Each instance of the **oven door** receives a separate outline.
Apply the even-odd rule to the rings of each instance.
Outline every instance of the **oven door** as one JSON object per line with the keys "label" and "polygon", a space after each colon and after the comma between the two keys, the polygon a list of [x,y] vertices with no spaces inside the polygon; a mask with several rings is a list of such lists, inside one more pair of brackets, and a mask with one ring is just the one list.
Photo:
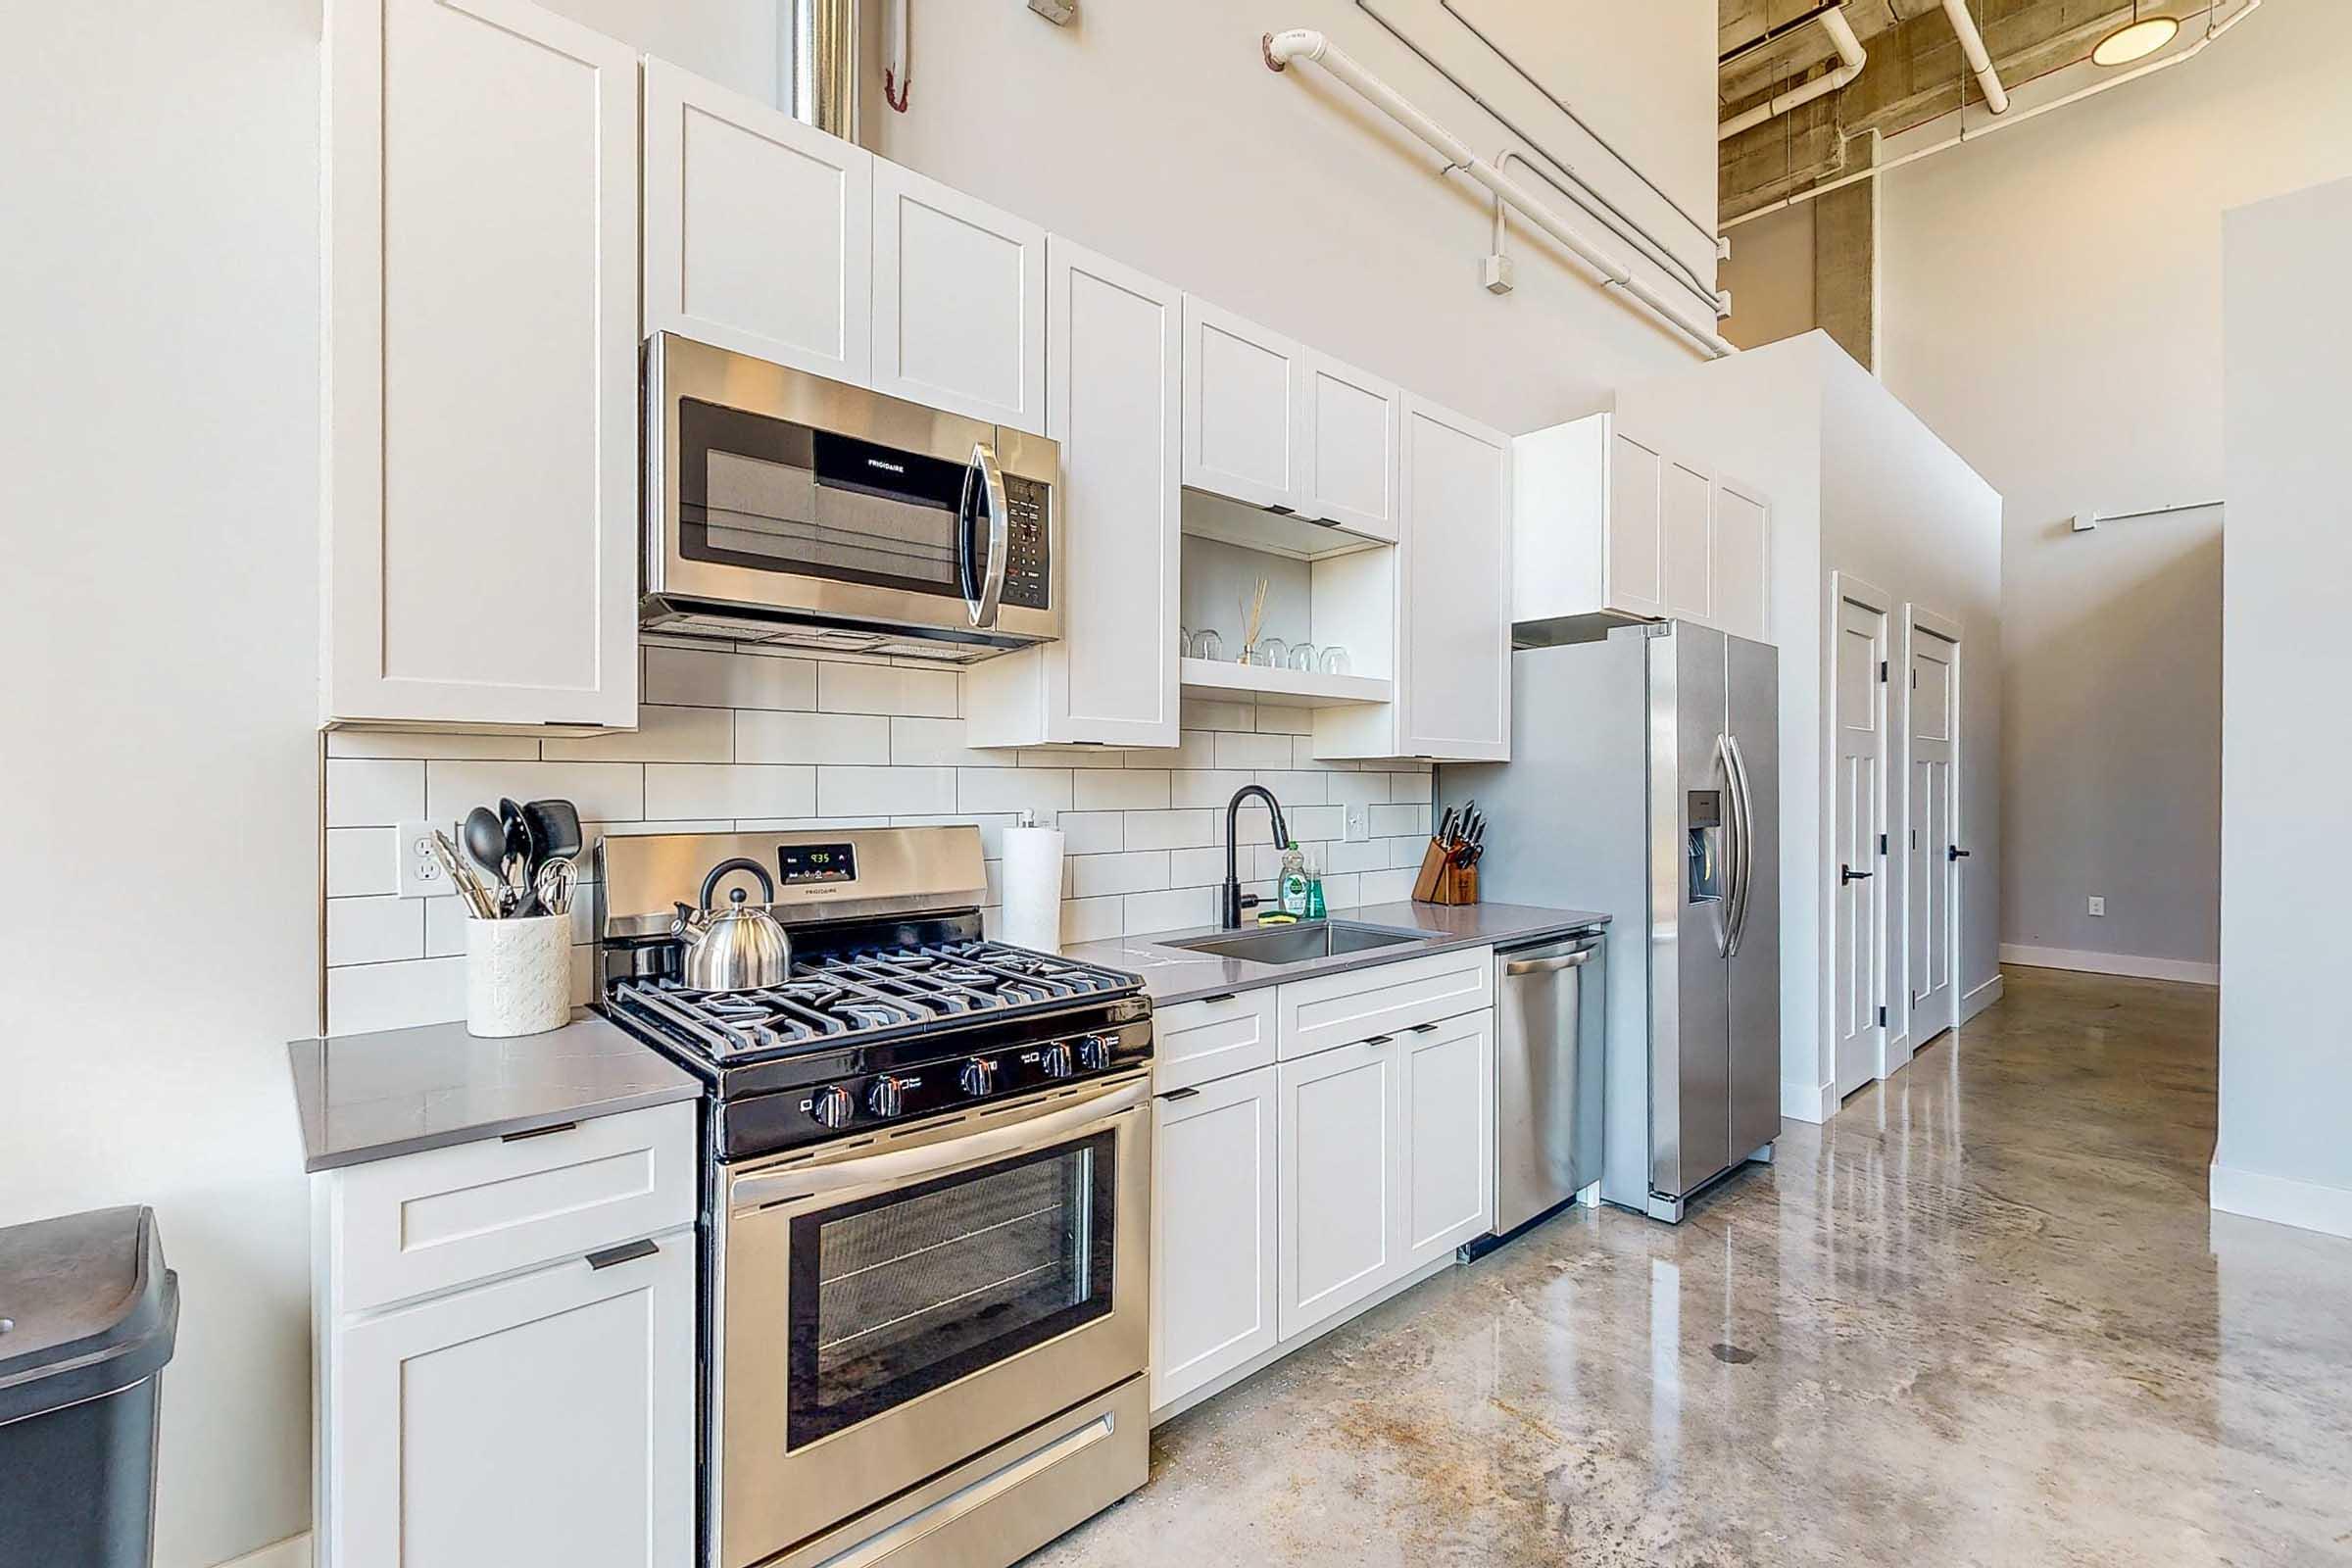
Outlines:
{"label": "oven door", "polygon": [[650,461],[647,590],[654,597],[749,614],[925,634],[952,641],[1018,646],[1056,634],[1051,495],[1059,454],[1055,444],[664,334],[649,348]]}
{"label": "oven door", "polygon": [[738,1568],[762,1561],[1146,1369],[1148,1351],[1150,1151],[1149,1078],[1137,1073],[1015,1107],[729,1172],[720,1261],[713,1501],[722,1565]]}

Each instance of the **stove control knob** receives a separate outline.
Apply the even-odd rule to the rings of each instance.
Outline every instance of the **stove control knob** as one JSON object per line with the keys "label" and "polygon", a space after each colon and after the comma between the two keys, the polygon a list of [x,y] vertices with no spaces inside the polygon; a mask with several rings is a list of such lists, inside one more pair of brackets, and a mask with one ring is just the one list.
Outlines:
{"label": "stove control knob", "polygon": [[810,1110],[814,1119],[823,1126],[837,1130],[846,1126],[853,1120],[857,1108],[849,1090],[836,1086],[819,1090],[812,1099]]}
{"label": "stove control knob", "polygon": [[975,1098],[983,1098],[994,1091],[997,1077],[997,1062],[984,1058],[974,1058],[964,1063],[959,1076],[959,1086],[966,1095]]}
{"label": "stove control knob", "polygon": [[876,1080],[869,1091],[868,1105],[873,1115],[882,1118],[898,1117],[904,1108],[904,1086],[901,1080],[889,1075]]}
{"label": "stove control knob", "polygon": [[1078,1063],[1082,1070],[1093,1072],[1105,1070],[1109,1066],[1114,1041],[1100,1035],[1089,1035],[1080,1039],[1077,1050]]}
{"label": "stove control knob", "polygon": [[1067,1043],[1057,1042],[1044,1048],[1041,1054],[1040,1064],[1043,1074],[1050,1079],[1065,1079],[1071,1076],[1074,1070],[1071,1049]]}

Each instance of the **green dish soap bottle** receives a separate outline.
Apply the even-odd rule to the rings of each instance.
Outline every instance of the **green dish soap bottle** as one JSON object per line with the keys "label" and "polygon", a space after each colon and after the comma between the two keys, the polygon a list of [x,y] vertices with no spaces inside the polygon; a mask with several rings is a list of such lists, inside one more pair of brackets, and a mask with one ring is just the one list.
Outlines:
{"label": "green dish soap bottle", "polygon": [[1295,841],[1286,848],[1282,862],[1279,886],[1279,906],[1282,912],[1295,918],[1306,918],[1309,906],[1309,886],[1301,852]]}

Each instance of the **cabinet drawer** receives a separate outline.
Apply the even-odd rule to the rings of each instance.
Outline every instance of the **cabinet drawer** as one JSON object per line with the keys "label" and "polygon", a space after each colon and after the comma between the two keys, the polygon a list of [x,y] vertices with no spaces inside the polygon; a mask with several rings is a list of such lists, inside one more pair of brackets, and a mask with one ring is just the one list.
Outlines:
{"label": "cabinet drawer", "polygon": [[1153,1081],[1155,1092],[1163,1094],[1273,1063],[1276,1059],[1277,991],[1271,987],[1155,1009],[1153,1016]]}
{"label": "cabinet drawer", "polygon": [[1289,1059],[1493,1005],[1494,964],[1492,948],[1472,948],[1308,979],[1279,987],[1279,1059]]}
{"label": "cabinet drawer", "polygon": [[342,1172],[335,1192],[332,1235],[344,1312],[366,1309],[593,1250],[693,1221],[697,1206],[696,1102],[688,1102],[586,1121],[564,1130],[508,1140],[491,1140],[386,1160]]}

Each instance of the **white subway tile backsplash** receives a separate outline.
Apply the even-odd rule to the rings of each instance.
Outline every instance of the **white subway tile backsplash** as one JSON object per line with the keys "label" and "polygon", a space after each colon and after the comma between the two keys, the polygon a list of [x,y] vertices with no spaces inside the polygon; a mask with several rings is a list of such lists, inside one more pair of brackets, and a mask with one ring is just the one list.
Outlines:
{"label": "white subway tile backsplash", "polygon": [[1176,808],[1212,808],[1222,810],[1236,790],[1253,781],[1253,774],[1248,771],[1189,770],[1171,771],[1168,806]]}
{"label": "white subway tile backsplash", "polygon": [[1212,769],[1215,765],[1214,753],[1215,731],[1188,729],[1181,731],[1179,747],[1133,754],[1133,765],[1178,769]]}
{"label": "white subway tile backsplash", "polygon": [[[466,950],[466,924],[469,914],[461,899],[451,898],[424,901],[424,957],[462,956]],[[578,904],[592,906],[594,900],[582,899]]]}
{"label": "white subway tile backsplash", "polygon": [[1132,850],[1162,849],[1185,849],[1214,844],[1216,833],[1214,813],[1203,808],[1177,810],[1136,810],[1125,813],[1125,847]]}
{"label": "white subway tile backsplash", "polygon": [[326,749],[328,758],[353,758],[440,760],[527,760],[540,757],[540,742],[535,736],[379,732],[344,728],[327,732]]}
{"label": "white subway tile backsplash", "polygon": [[743,762],[809,763],[883,766],[890,762],[890,720],[886,716],[735,710],[735,760]]}
{"label": "white subway tile backsplash", "polygon": [[1313,729],[1312,709],[1262,704],[1256,708],[1254,729],[1260,733],[1276,733],[1293,736],[1311,735]]}
{"label": "white subway tile backsplash", "polygon": [[1429,832],[1415,837],[1401,837],[1372,841],[1387,845],[1390,866],[1417,871],[1425,858],[1431,840]]}
{"label": "white subway tile backsplash", "polygon": [[502,796],[523,801],[561,797],[572,801],[584,820],[626,821],[644,818],[644,769],[641,764],[621,762],[435,761],[427,762],[425,817],[434,821],[457,821],[477,805],[495,806]]}
{"label": "white subway tile backsplash", "polygon": [[347,760],[330,758],[325,764],[325,819],[327,827],[383,826],[423,816],[425,799],[425,761],[418,760]]}
{"label": "white subway tile backsplash", "polygon": [[1423,772],[1397,772],[1385,775],[1388,781],[1390,801],[1399,803],[1417,803],[1426,805],[1432,803],[1434,775],[1424,770]]}
{"label": "white subway tile backsplash", "polygon": [[1127,894],[1123,912],[1126,934],[1145,934],[1174,931],[1212,924],[1215,918],[1215,888],[1201,887]]}
{"label": "white subway tile backsplash", "polygon": [[958,809],[956,768],[942,767],[821,766],[817,778],[817,810],[827,817],[882,816],[951,813]]}
{"label": "white subway tile backsplash", "polygon": [[918,765],[1012,767],[1021,760],[1023,754],[1007,749],[975,749],[964,746],[965,726],[960,718],[894,717],[889,720],[890,761],[895,765]]}
{"label": "white subway tile backsplash", "polygon": [[1387,869],[1390,863],[1389,841],[1373,839],[1355,843],[1334,842],[1327,845],[1324,865],[1328,873],[1341,873]]}
{"label": "white subway tile backsplash", "polygon": [[[1126,753],[1105,747],[1072,745],[1067,747],[1035,748],[1018,751],[1018,765],[1026,767],[1055,767],[1075,769],[1114,769],[1130,765]],[[1132,765],[1140,766],[1162,766],[1167,764],[1152,760],[1166,754],[1146,752]]]}
{"label": "white subway tile backsplash", "polygon": [[991,861],[1003,860],[1004,855],[1004,830],[1017,822],[1017,815],[1010,813],[946,813],[892,816],[889,822],[894,826],[934,826],[974,825],[980,832],[984,859]]}
{"label": "white subway tile backsplash", "polygon": [[645,808],[652,817],[743,818],[808,816],[816,811],[815,767],[803,764],[690,764],[655,763],[646,768]]}
{"label": "white subway tile backsplash", "polygon": [[817,707],[817,665],[809,660],[746,654],[728,650],[650,646],[644,650],[643,700],[650,704],[671,704],[723,709],[808,710]]}
{"label": "white subway tile backsplash", "polygon": [[398,884],[396,831],[393,827],[332,828],[325,831],[325,891],[330,898],[396,893]]}
{"label": "white subway tile backsplash", "polygon": [[1087,854],[1115,853],[1125,848],[1125,815],[1117,811],[1063,811],[1054,824],[1064,835],[1064,856]]}
{"label": "white subway tile backsplash", "polygon": [[1228,702],[1186,699],[1181,704],[1180,723],[1183,730],[1200,730],[1250,732],[1255,730],[1254,705],[1247,702]]}
{"label": "white subway tile backsplash", "polygon": [[1102,940],[1123,934],[1124,900],[1118,896],[1091,899],[1069,899],[1062,903],[1061,939],[1064,946],[1090,941]]}
{"label": "white subway tile backsplash", "polygon": [[1327,781],[1327,800],[1329,804],[1345,806],[1368,806],[1387,803],[1390,799],[1389,777],[1386,773],[1355,772],[1330,775]]}
{"label": "white subway tile backsplash", "polygon": [[457,956],[330,968],[326,973],[327,1033],[337,1036],[403,1028],[461,1018],[465,1015],[465,958]]}
{"label": "white subway tile backsplash", "polygon": [[953,670],[827,662],[818,666],[818,707],[826,711],[869,714],[955,717],[958,711],[959,675]]}
{"label": "white subway tile backsplash", "polygon": [[1352,873],[1327,872],[1323,878],[1327,910],[1336,911],[1353,907],[1361,902],[1359,875]]}
{"label": "white subway tile backsplash", "polygon": [[1295,807],[1320,805],[1326,801],[1326,787],[1327,775],[1313,771],[1262,770],[1255,773],[1253,780],[1271,790],[1281,802],[1287,811]]}
{"label": "white subway tile backsplash", "polygon": [[454,898],[442,902],[383,896],[326,900],[326,962],[331,966],[411,959],[422,956],[425,907],[430,902],[458,903]]}
{"label": "white subway tile backsplash", "polygon": [[1286,812],[1286,823],[1296,841],[1303,845],[1317,841],[1343,839],[1345,834],[1345,808],[1328,806],[1302,806]]}
{"label": "white subway tile backsplash", "polygon": [[1010,812],[1033,809],[1042,819],[1048,814],[1072,808],[1072,775],[1068,770],[966,767],[956,771],[957,810]]}
{"label": "white subway tile backsplash", "polygon": [[1080,770],[1073,775],[1073,805],[1078,809],[1165,810],[1170,805],[1170,775],[1165,769],[1128,769],[1114,770]]}
{"label": "white subway tile backsplash", "polygon": [[1220,769],[1286,769],[1290,766],[1291,741],[1289,736],[1221,732],[1216,736],[1215,751],[1217,765]]}
{"label": "white subway tile backsplash", "polygon": [[709,819],[670,819],[666,818],[623,821],[583,821],[584,843],[591,847],[600,836],[614,837],[732,831],[737,825],[750,826],[755,824],[745,823],[739,824],[726,818]]}
{"label": "white subway tile backsplash", "polygon": [[573,738],[549,737],[542,742],[541,757],[551,761],[635,761],[726,762],[734,758],[732,713],[720,709],[648,704],[640,706],[638,730]]}
{"label": "white subway tile backsplash", "polygon": [[1384,871],[1360,873],[1358,903],[1364,905],[1406,901],[1410,899],[1417,869],[1392,869]]}
{"label": "white subway tile backsplash", "polygon": [[1386,805],[1376,804],[1369,807],[1369,830],[1375,836],[1388,837],[1429,832],[1430,810],[1426,805]]}
{"label": "white subway tile backsplash", "polygon": [[1165,889],[1169,884],[1169,854],[1159,851],[1069,857],[1069,891],[1073,897],[1084,898]]}
{"label": "white subway tile backsplash", "polygon": [[1171,853],[1169,858],[1169,886],[1173,888],[1204,887],[1221,885],[1224,874],[1224,852],[1222,847],[1211,847],[1178,850]]}

